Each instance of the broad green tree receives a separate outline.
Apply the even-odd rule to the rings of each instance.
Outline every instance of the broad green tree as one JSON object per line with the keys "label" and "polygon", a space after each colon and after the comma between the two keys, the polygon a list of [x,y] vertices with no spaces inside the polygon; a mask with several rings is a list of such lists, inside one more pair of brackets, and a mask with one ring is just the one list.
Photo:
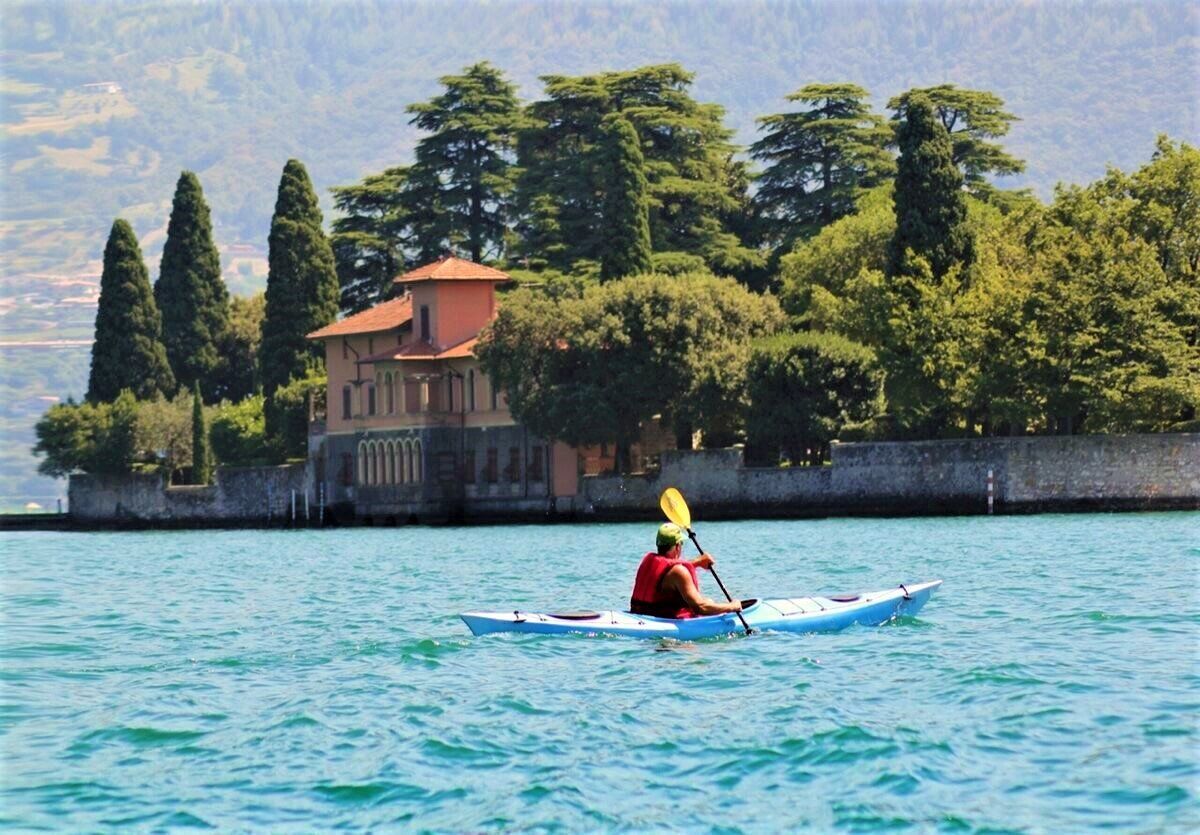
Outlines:
{"label": "broad green tree", "polygon": [[145,398],[174,392],[175,382],[162,341],[162,320],[154,299],[147,271],[136,236],[127,221],[118,218],[113,224],[105,249],[87,396],[90,402],[114,401],[122,390],[129,389],[137,396]]}
{"label": "broad green tree", "polygon": [[447,242],[463,247],[474,262],[503,255],[514,182],[512,159],[522,115],[515,88],[498,69],[483,61],[466,68],[462,74],[441,77],[444,91],[427,102],[410,105],[411,123],[430,134],[417,142],[415,167],[434,177],[439,185],[440,228]]}
{"label": "broad green tree", "polygon": [[512,293],[482,338],[479,355],[488,375],[505,389],[514,416],[536,434],[574,444],[616,443],[618,468],[628,471],[630,445],[637,439],[641,424],[659,414],[673,424],[682,421],[707,433],[727,434],[741,414],[746,366],[752,339],[774,331],[782,324],[782,313],[773,298],[754,294],[732,280],[701,274],[671,277],[649,274],[589,287],[581,297],[555,299],[530,289]]}
{"label": "broad green tree", "polygon": [[212,465],[207,422],[205,418],[203,402],[198,382],[193,391],[192,422],[192,452],[191,483],[197,485],[205,485],[210,482],[212,473]]}
{"label": "broad green tree", "polygon": [[229,296],[221,275],[218,251],[213,241],[210,212],[197,177],[193,172],[183,171],[178,179],[160,265],[159,278],[154,287],[155,300],[162,314],[164,344],[177,384],[189,390],[198,382],[205,397],[210,400],[215,399],[220,385],[221,349],[229,324]]}
{"label": "broad green tree", "polygon": [[910,257],[926,259],[935,278],[941,279],[953,265],[969,265],[972,259],[972,244],[970,231],[966,223],[967,207],[962,189],[963,177],[953,162],[949,135],[935,116],[931,103],[922,97],[912,96],[907,100],[904,119],[897,126],[899,153],[894,194],[896,229],[889,248],[888,273],[894,277],[906,272],[906,263]]}
{"label": "broad green tree", "polygon": [[986,193],[990,190],[985,175],[1009,175],[1024,172],[1026,163],[1004,151],[999,143],[989,141],[1006,135],[1018,117],[1004,110],[1004,101],[992,92],[959,88],[953,84],[943,84],[932,87],[911,89],[889,100],[887,107],[895,112],[895,120],[902,123],[909,118],[908,109],[913,100],[924,100],[932,106],[938,119],[950,137],[953,163],[960,168],[969,189]]}
{"label": "broad green tree", "polygon": [[306,340],[305,335],[331,322],[337,317],[340,292],[332,252],[321,226],[322,219],[316,196],[304,166],[293,158],[286,164],[280,183],[269,239],[269,268],[260,352],[261,383],[268,401],[267,422],[271,425],[270,401],[276,391],[294,378],[303,377],[323,364],[320,351]]}
{"label": "broad green tree", "polygon": [[862,345],[832,333],[785,333],[755,342],[746,373],[748,394],[747,427],[748,448],[763,457],[767,464],[775,464],[781,449],[793,463],[819,464],[823,461],[830,442],[847,426],[864,423],[874,417],[882,407],[882,374],[874,352]]}
{"label": "broad green tree", "polygon": [[601,240],[600,279],[604,281],[649,271],[651,266],[651,246],[644,160],[637,134],[628,120],[617,114],[610,114],[603,123],[604,137],[600,161],[604,185],[601,213]]}
{"label": "broad green tree", "polygon": [[893,173],[896,166],[887,148],[893,134],[881,116],[871,112],[867,90],[852,83],[810,84],[785,97],[790,102],[798,103],[805,109],[758,118],[759,131],[765,134],[750,147],[750,156],[766,166],[759,178],[754,201],[769,228],[768,237],[772,245],[788,252],[796,238],[808,238],[832,222],[855,211],[861,193],[881,183]]}

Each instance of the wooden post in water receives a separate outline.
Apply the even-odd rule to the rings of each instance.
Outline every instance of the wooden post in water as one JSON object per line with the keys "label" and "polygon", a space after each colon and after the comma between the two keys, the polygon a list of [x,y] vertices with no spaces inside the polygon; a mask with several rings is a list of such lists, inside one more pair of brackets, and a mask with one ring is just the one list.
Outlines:
{"label": "wooden post in water", "polygon": [[994,495],[994,473],[992,469],[987,470],[987,515],[993,515]]}
{"label": "wooden post in water", "polygon": [[295,489],[291,489],[291,523],[294,528],[296,521],[296,493]]}
{"label": "wooden post in water", "polygon": [[310,520],[309,501],[309,495],[306,488],[304,495],[304,509],[306,525],[307,526]]}
{"label": "wooden post in water", "polygon": [[319,524],[322,528],[324,521],[325,497],[325,493],[324,482],[319,483],[319,493],[318,497],[319,509]]}

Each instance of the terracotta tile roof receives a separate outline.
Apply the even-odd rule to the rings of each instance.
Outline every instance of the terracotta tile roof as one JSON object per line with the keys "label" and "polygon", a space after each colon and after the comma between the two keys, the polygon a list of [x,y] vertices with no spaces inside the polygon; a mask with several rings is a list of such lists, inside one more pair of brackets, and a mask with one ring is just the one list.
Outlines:
{"label": "terracotta tile roof", "polygon": [[412,301],[410,296],[406,296],[384,302],[359,313],[347,317],[308,334],[307,338],[311,340],[356,334],[362,334],[389,330],[399,327],[412,319]]}
{"label": "terracotta tile roof", "polygon": [[450,347],[444,349],[439,352],[436,347],[427,342],[416,341],[402,347],[390,349],[365,358],[360,362],[367,363],[390,361],[406,361],[461,359],[474,356],[473,350],[478,340],[476,336]]}
{"label": "terracotta tile roof", "polygon": [[439,280],[504,282],[512,280],[507,274],[499,270],[464,259],[453,257],[446,257],[417,268],[395,279],[395,283],[404,284],[421,281]]}

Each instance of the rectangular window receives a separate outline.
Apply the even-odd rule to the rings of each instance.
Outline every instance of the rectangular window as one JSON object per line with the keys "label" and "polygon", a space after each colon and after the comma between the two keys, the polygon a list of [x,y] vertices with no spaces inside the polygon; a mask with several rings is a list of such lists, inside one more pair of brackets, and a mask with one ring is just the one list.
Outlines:
{"label": "rectangular window", "polygon": [[476,473],[475,469],[476,463],[474,450],[466,450],[464,453],[464,469],[463,476],[465,484],[476,484]]}
{"label": "rectangular window", "polygon": [[376,390],[374,384],[369,383],[366,385],[367,391],[367,412],[368,416],[374,416],[376,413]]}
{"label": "rectangular window", "polygon": [[425,342],[431,342],[430,314],[428,305],[422,305],[420,308],[420,339]]}
{"label": "rectangular window", "polygon": [[467,392],[466,397],[468,410],[472,412],[476,410],[475,374],[472,368],[468,373],[466,380]]}
{"label": "rectangular window", "polygon": [[442,411],[442,407],[444,395],[444,387],[437,384],[435,380],[431,380],[427,383],[428,405],[428,411],[433,412],[437,412]]}
{"label": "rectangular window", "polygon": [[516,447],[510,447],[510,453],[509,464],[506,469],[509,482],[515,483],[520,481],[520,473],[521,455],[520,448]]}
{"label": "rectangular window", "polygon": [[485,474],[486,482],[495,484],[498,480],[498,450],[493,447],[487,449],[487,460]]}
{"label": "rectangular window", "polygon": [[346,383],[342,390],[342,419],[350,419],[352,416],[352,386]]}
{"label": "rectangular window", "polygon": [[544,460],[543,447],[539,445],[533,447],[531,451],[531,459],[529,465],[528,476],[530,481],[535,482],[543,482]]}
{"label": "rectangular window", "polygon": [[369,356],[374,354],[374,342],[373,337],[368,337],[368,348],[367,352]]}
{"label": "rectangular window", "polygon": [[447,411],[454,412],[455,410],[454,385],[454,378],[452,375],[447,377],[447,383],[446,387],[447,395]]}

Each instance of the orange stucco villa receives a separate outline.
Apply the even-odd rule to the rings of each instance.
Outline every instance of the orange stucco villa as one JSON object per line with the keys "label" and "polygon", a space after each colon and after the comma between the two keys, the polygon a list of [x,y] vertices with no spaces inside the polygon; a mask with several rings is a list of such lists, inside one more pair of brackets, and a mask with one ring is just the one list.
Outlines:
{"label": "orange stucco villa", "polygon": [[328,381],[325,421],[314,425],[309,451],[330,503],[353,504],[355,516],[404,519],[414,516],[481,517],[566,509],[578,491],[581,458],[575,448],[534,437],[511,417],[504,396],[483,373],[473,351],[481,329],[496,315],[496,286],[511,279],[503,271],[449,256],[396,278],[405,294],[310,333],[307,338],[324,343]]}

